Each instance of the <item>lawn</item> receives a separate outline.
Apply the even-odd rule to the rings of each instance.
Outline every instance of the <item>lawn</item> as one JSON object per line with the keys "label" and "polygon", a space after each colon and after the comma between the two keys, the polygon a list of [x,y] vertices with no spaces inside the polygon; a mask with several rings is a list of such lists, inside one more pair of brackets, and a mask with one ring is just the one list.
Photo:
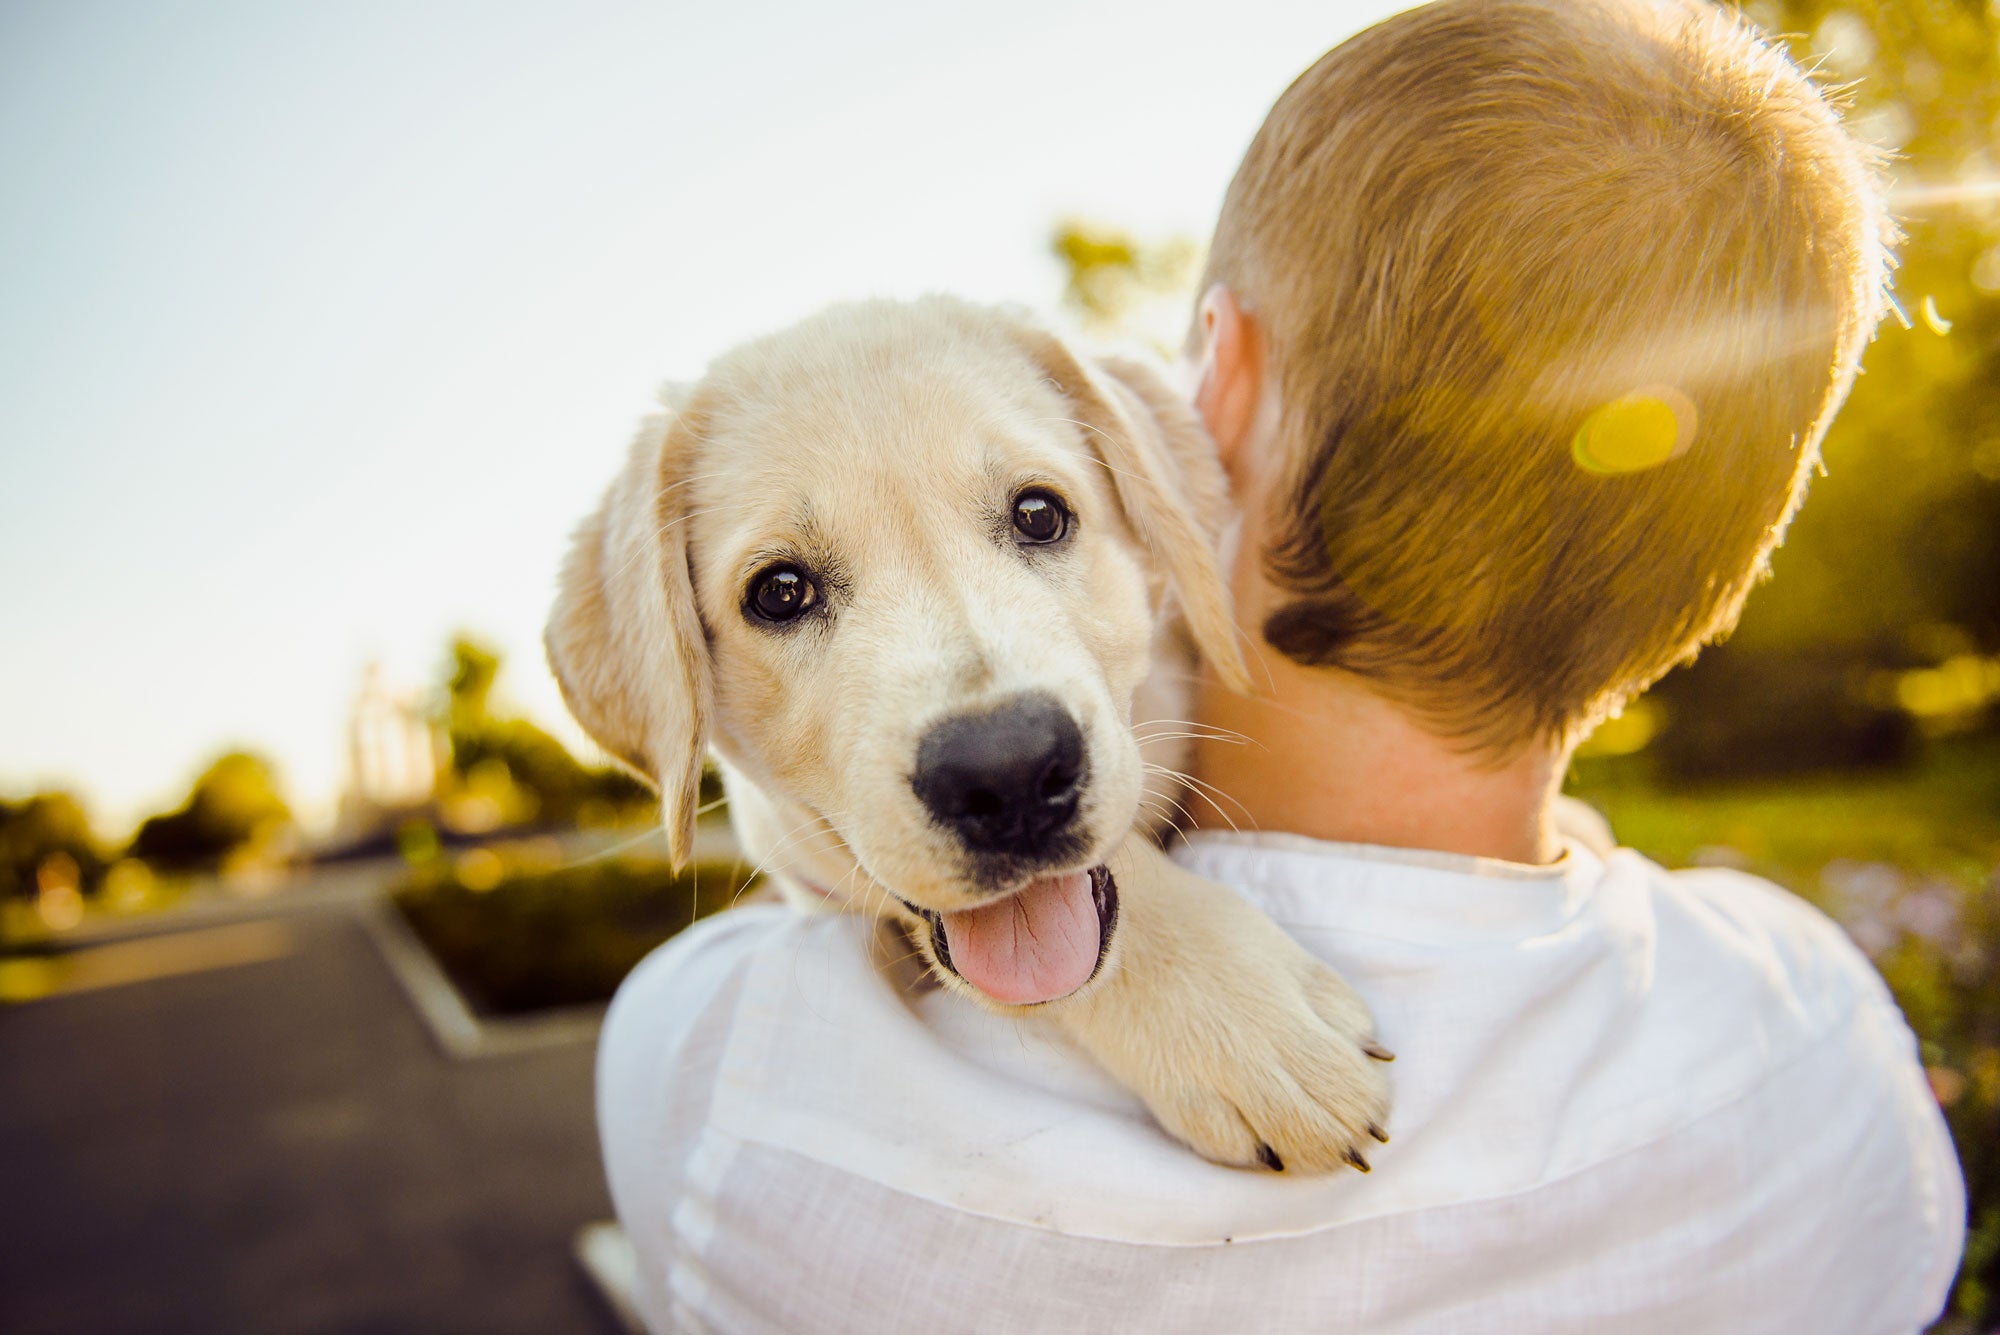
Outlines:
{"label": "lawn", "polygon": [[1835,863],[1883,863],[1913,878],[1947,877],[1969,889],[1989,882],[2000,865],[2000,735],[1935,743],[1915,767],[1905,770],[1818,775],[1688,790],[1671,790],[1657,783],[1646,754],[1577,761],[1568,789],[1606,814],[1620,840],[1671,867],[1719,860],[1736,862],[1822,903],[1824,869]]}

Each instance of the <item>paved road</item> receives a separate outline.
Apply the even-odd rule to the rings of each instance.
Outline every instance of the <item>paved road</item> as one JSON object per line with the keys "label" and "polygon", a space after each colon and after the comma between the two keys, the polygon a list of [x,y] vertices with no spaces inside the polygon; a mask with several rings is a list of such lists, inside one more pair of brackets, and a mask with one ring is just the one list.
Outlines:
{"label": "paved road", "polygon": [[356,918],[338,911],[274,918],[279,957],[0,1008],[0,1330],[12,1335],[144,1332],[609,1332],[615,1330],[567,1252],[578,1226],[609,1215],[592,1122],[589,1043],[466,1061],[438,1054]]}

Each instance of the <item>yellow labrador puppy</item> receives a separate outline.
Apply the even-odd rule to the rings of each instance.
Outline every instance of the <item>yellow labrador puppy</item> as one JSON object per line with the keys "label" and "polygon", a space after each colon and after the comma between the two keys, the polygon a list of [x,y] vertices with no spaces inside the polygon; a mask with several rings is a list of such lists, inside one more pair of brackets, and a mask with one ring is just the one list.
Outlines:
{"label": "yellow labrador puppy", "polygon": [[729,353],[641,428],[625,467],[575,539],[546,636],[551,663],[576,717],[599,742],[658,786],[674,860],[689,856],[703,757],[719,759],[738,836],[799,905],[896,917],[943,984],[985,1006],[1050,1022],[1141,1096],[1164,1128],[1217,1162],[1306,1170],[1365,1165],[1361,1147],[1382,1135],[1387,1089],[1369,1013],[1347,986],[1235,893],[1182,871],[1158,851],[1140,814],[1149,776],[1171,778],[1197,650],[1232,684],[1244,681],[1230,607],[1213,548],[1225,506],[1223,475],[1195,417],[1146,367],[1084,358],[1018,315],[934,299],[840,307]]}

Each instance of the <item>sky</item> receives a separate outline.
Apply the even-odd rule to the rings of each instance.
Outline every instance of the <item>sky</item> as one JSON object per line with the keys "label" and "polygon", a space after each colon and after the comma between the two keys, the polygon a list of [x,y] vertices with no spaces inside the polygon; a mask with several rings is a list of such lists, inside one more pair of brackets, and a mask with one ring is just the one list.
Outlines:
{"label": "sky", "polygon": [[178,801],[206,761],[234,746],[269,755],[304,817],[325,821],[344,782],[344,724],[367,663],[412,688],[436,680],[448,636],[468,629],[505,652],[504,697],[574,742],[538,641],[567,534],[594,504],[660,382],[691,379],[730,344],[846,298],[943,291],[1054,310],[1063,278],[1046,245],[1056,220],[1077,215],[1151,236],[1205,236],[1239,156],[1272,100],[1318,53],[1397,6],[1380,0],[870,5],[540,3],[0,0],[0,517],[0,798],[58,785],[83,795],[109,838]]}

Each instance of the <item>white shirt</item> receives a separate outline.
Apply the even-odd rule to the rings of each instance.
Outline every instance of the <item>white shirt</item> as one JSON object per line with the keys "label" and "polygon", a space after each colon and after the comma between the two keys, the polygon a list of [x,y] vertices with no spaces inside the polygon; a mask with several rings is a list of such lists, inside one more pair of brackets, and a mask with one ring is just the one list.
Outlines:
{"label": "white shirt", "polygon": [[1176,854],[1185,866],[1242,892],[1357,987],[1397,1056],[1391,1134],[1368,1176],[1292,1177],[1214,1167],[1166,1138],[1132,1098],[1042,1025],[1004,1020],[937,991],[915,992],[870,960],[871,924],[771,907],[742,908],[695,926],[642,963],[614,1002],[599,1050],[599,1117],[612,1195],[639,1257],[642,1307],[654,1329],[762,1332],[1214,1332],[1911,1332],[1941,1309],[1961,1251],[1965,1204],[1958,1162],[1903,1020],[1871,966],[1827,918],[1775,886],[1726,870],[1668,873],[1628,849],[1601,858],[1577,844],[1552,868],[1263,836],[1200,835]]}

